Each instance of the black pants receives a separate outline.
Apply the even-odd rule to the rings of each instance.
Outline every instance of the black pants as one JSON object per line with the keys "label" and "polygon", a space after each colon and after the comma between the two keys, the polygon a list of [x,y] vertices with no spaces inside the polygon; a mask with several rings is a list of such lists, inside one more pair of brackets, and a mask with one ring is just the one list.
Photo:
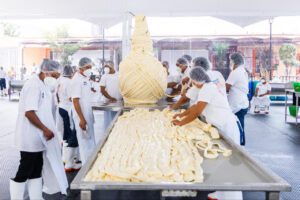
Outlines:
{"label": "black pants", "polygon": [[241,125],[242,126],[238,128],[243,128],[242,129],[242,132],[241,129],[240,130],[241,134],[240,135],[240,145],[244,146],[246,142],[245,135],[244,123],[245,115],[246,115],[248,111],[248,107],[247,109],[242,109],[236,113],[235,114],[239,120]]}
{"label": "black pants", "polygon": [[28,179],[31,179],[40,178],[42,174],[43,160],[43,152],[27,152],[21,151],[20,154],[21,155],[20,164],[18,170],[14,179],[12,179],[16,182],[24,182]]}
{"label": "black pants", "polygon": [[0,90],[2,90],[6,89],[6,82],[5,78],[1,78],[0,81]]}
{"label": "black pants", "polygon": [[69,114],[65,109],[59,108],[59,113],[60,115],[63,119],[64,132],[63,136],[63,140],[67,141],[68,145],[68,147],[74,147],[72,148],[78,147],[78,142],[76,134],[76,131],[75,126],[72,131],[70,123],[70,118]]}
{"label": "black pants", "polygon": [[[293,105],[296,106],[296,96],[294,92],[293,95]],[[298,99],[298,107],[300,104],[300,96]]]}

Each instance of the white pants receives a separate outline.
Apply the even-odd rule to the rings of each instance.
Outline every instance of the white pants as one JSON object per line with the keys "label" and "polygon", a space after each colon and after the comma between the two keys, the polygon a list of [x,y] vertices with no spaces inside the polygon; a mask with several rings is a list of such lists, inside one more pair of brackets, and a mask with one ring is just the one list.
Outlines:
{"label": "white pants", "polygon": [[253,97],[252,101],[252,105],[254,108],[257,107],[266,107],[270,106],[270,101],[269,96],[266,96],[262,97]]}

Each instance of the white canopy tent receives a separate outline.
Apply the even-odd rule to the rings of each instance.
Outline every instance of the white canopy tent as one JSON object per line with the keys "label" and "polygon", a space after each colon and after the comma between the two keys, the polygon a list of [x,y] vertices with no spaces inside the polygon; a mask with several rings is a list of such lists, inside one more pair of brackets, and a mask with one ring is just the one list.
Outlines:
{"label": "white canopy tent", "polygon": [[122,20],[125,13],[129,11],[136,14],[143,14],[149,16],[170,16],[174,17],[193,16],[212,16],[227,20],[242,26],[248,25],[258,21],[272,17],[281,16],[291,16],[300,15],[300,0],[294,0],[277,1],[271,0],[253,0],[249,1],[237,0],[211,0],[207,1],[199,0],[150,0],[66,0],[53,0],[49,1],[39,0],[26,0],[26,3],[21,4],[19,0],[0,0],[0,19],[19,18],[76,18],[85,20],[108,27]]}

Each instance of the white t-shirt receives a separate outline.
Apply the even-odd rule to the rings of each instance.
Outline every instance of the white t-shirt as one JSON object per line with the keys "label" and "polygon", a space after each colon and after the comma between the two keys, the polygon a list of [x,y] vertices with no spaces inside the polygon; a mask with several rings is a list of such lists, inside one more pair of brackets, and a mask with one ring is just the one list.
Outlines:
{"label": "white t-shirt", "polygon": [[[122,98],[121,94],[119,90],[119,82],[118,73],[113,73],[115,74],[104,74],[101,78],[100,82],[100,86],[105,87],[105,89],[109,95],[117,100],[121,100]],[[108,100],[107,98],[103,96],[103,99],[106,103]]]}
{"label": "white t-shirt", "polygon": [[224,95],[220,92],[215,84],[211,82],[212,83],[205,83],[201,89],[199,89],[197,102],[201,101],[202,102],[206,102],[207,104],[205,108],[202,113],[203,116],[205,116],[207,122],[216,126],[220,128],[220,127],[224,127],[226,123],[226,118],[234,118],[233,114],[231,110],[227,99],[225,95]]}
{"label": "white t-shirt", "polygon": [[[42,141],[41,136],[43,132],[31,123],[25,115],[26,111],[36,111],[37,115],[43,113],[43,110],[47,109],[50,110],[49,116],[51,117],[54,122],[53,116],[51,112],[52,106],[51,104],[45,106],[45,103],[51,102],[51,98],[51,94],[49,90],[45,85],[39,78],[37,75],[35,75],[25,83],[22,90],[20,95],[19,106],[19,110],[16,127],[15,134],[15,143],[19,151],[23,151],[30,152],[35,152],[44,151],[45,147]],[[47,126],[43,120],[39,117],[42,122]],[[44,98],[50,98],[49,100]]]}
{"label": "white t-shirt", "polygon": [[264,84],[260,83],[259,83],[256,88],[260,89],[258,91],[258,96],[264,94],[265,94],[269,91],[271,91],[271,87],[269,83]]}
{"label": "white t-shirt", "polygon": [[0,79],[2,79],[6,77],[6,74],[4,70],[0,70]]}
{"label": "white t-shirt", "polygon": [[64,109],[68,111],[71,107],[72,106],[72,102],[70,101],[71,95],[71,79],[66,77],[60,77],[58,83],[58,89],[57,91],[59,99],[60,103],[59,101],[58,107]]}
{"label": "white t-shirt", "polygon": [[[91,105],[91,100],[90,102],[91,96],[91,87],[89,79],[78,72],[76,72],[76,73],[72,79],[71,84],[71,95],[72,99],[77,98],[79,98],[79,101],[81,109],[83,113],[84,117],[88,124],[89,125],[93,123],[94,123],[94,118]],[[79,120],[79,117],[76,111],[74,109],[74,120]]]}
{"label": "white t-shirt", "polygon": [[[178,83],[180,80],[177,79],[179,78],[173,75],[169,74],[167,77],[167,83],[173,83],[171,82]],[[172,88],[167,88],[166,93],[167,94],[169,94],[170,95],[172,91]]]}
{"label": "white t-shirt", "polygon": [[[223,76],[220,72],[216,71],[209,70],[206,72],[210,79],[211,79],[212,83],[216,84],[217,87],[220,92],[224,95],[226,95],[226,93],[225,80]],[[187,92],[186,95],[190,100],[190,105],[192,105],[196,103],[197,102],[199,89],[195,87],[191,87]]]}
{"label": "white t-shirt", "polygon": [[248,97],[247,95],[249,90],[248,87],[248,75],[244,67],[240,66],[231,72],[226,82],[227,83],[231,85],[230,92],[229,90],[228,96],[228,100],[230,105],[233,112],[234,113],[236,113],[242,109],[245,109],[249,107],[249,102]]}

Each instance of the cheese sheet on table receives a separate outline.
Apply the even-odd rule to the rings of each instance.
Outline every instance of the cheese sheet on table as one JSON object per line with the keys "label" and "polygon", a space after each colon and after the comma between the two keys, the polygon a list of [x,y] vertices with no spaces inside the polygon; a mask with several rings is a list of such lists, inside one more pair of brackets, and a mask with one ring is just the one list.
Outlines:
{"label": "cheese sheet on table", "polygon": [[203,170],[201,166],[204,157],[210,159],[217,159],[220,154],[223,156],[230,156],[232,151],[227,149],[217,142],[219,135],[217,129],[197,119],[190,123],[184,126],[175,126],[171,124],[172,119],[176,112],[166,109],[162,111],[157,110],[151,111],[147,109],[134,109],[120,116],[114,126],[106,142],[100,152],[95,162],[85,178],[85,181],[107,181],[130,182],[203,182]]}

